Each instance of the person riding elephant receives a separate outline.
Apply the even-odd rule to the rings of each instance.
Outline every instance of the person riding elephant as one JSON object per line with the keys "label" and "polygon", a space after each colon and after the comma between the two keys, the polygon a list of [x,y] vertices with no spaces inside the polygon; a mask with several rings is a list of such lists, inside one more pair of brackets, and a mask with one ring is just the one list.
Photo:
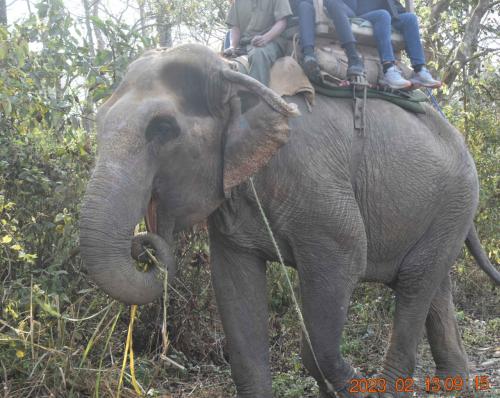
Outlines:
{"label": "person riding elephant", "polygon": [[[406,11],[399,1],[395,0],[325,0],[325,6],[334,23],[339,38],[348,58],[348,75],[358,75],[364,73],[364,68],[362,60],[356,49],[356,41],[351,28],[349,18],[358,17],[368,20],[372,23],[379,54],[383,68],[383,77],[380,81],[380,84],[396,89],[407,89],[413,85],[431,88],[437,88],[441,86],[441,82],[433,78],[426,66],[426,61],[421,39],[418,20],[415,14]],[[404,78],[395,63],[394,51],[391,40],[392,26],[401,31],[405,41],[406,51],[410,59],[415,75],[409,81]],[[314,26],[309,23],[301,24],[301,34],[311,41],[309,37],[314,34]],[[308,58],[309,66],[306,70],[316,70],[315,59]]]}
{"label": "person riding elephant", "polygon": [[[350,3],[350,8],[355,11],[357,16],[370,21],[372,23],[380,57],[383,67],[384,75],[380,83],[396,89],[408,88],[413,85],[436,89],[442,85],[440,81],[433,78],[426,66],[426,60],[420,34],[419,23],[415,13],[407,12],[398,0],[344,0],[346,4]],[[410,59],[414,74],[410,81],[403,78],[400,71],[395,64],[394,52],[391,40],[392,26],[401,32],[404,38],[406,51]],[[328,4],[333,4],[341,0],[326,0]],[[335,12],[335,7],[329,6],[329,12]]]}
{"label": "person riding elephant", "polygon": [[285,55],[287,39],[280,36],[285,30],[287,26],[287,19],[292,13],[288,0],[235,0],[232,4],[227,17],[226,22],[231,29],[230,34],[230,47],[223,52],[227,57],[238,53],[240,48],[247,52],[250,66],[248,74],[268,87],[269,83],[270,69],[277,59]]}

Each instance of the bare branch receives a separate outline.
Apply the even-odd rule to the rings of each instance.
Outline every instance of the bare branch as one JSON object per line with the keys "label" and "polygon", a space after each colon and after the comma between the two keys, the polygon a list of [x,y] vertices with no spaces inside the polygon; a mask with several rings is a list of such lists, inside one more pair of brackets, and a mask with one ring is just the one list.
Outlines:
{"label": "bare branch", "polygon": [[446,71],[443,78],[444,83],[449,86],[453,84],[463,67],[473,58],[475,50],[477,47],[481,25],[481,21],[487,13],[496,2],[491,0],[479,0],[477,4],[465,26],[464,33],[462,40],[455,53],[452,61]]}
{"label": "bare branch", "polygon": [[433,35],[437,33],[439,29],[441,18],[442,13],[448,9],[450,5],[451,0],[439,0],[431,7],[431,11],[429,19],[430,23],[429,24],[424,38],[427,43],[431,41]]}

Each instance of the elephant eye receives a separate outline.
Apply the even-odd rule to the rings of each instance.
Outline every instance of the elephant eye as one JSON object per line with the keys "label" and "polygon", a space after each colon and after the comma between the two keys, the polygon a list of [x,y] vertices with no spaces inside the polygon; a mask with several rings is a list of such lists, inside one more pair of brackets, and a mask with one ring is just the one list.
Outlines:
{"label": "elephant eye", "polygon": [[145,135],[148,142],[154,140],[158,140],[162,144],[166,142],[179,136],[180,132],[180,128],[177,122],[174,118],[157,117],[152,119],[149,123],[146,129]]}

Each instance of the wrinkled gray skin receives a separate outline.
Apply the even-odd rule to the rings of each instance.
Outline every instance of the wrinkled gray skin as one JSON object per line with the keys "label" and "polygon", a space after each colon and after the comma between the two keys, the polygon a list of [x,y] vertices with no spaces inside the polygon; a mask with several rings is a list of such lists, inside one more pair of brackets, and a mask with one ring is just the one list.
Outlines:
{"label": "wrinkled gray skin", "polygon": [[[266,289],[266,261],[277,259],[249,186],[248,177],[256,172],[255,184],[286,262],[298,270],[304,317],[321,370],[342,398],[364,396],[346,391],[354,369],[340,356],[340,340],[352,291],[361,280],[383,283],[395,290],[396,304],[392,336],[380,377],[386,378],[389,391],[395,378],[413,375],[417,344],[425,326],[439,376],[468,375],[467,358],[459,337],[451,294],[449,272],[468,234],[478,243],[472,222],[478,201],[478,181],[474,164],[459,133],[428,106],[425,114],[416,115],[381,100],[367,100],[367,141],[356,177],[356,190],[350,184],[350,166],[353,122],[351,101],[318,97],[311,114],[300,97],[287,99],[299,106],[301,116],[291,117],[296,111],[254,80],[239,80],[223,60],[201,45],[185,45],[168,51],[151,51],[130,65],[122,85],[98,112],[98,160],[84,200],[81,217],[81,252],[90,275],[107,294],[127,303],[146,303],[161,295],[161,283],[153,272],[143,273],[136,270],[130,253],[133,228],[141,220],[152,195],[158,198],[159,235],[150,234],[134,240],[154,244],[163,261],[173,268],[169,247],[173,235],[208,217],[213,284],[228,344],[232,373],[239,397],[268,398],[272,396],[269,364]],[[305,364],[321,385],[323,397],[330,396],[307,349],[302,353]]]}

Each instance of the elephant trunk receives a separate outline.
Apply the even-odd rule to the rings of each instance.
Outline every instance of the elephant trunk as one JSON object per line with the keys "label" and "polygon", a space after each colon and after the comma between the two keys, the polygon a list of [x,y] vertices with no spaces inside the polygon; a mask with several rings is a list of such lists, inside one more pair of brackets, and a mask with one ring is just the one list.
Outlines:
{"label": "elephant trunk", "polygon": [[161,296],[163,287],[162,278],[156,266],[142,272],[137,268],[134,259],[143,259],[140,255],[145,245],[154,248],[159,262],[172,268],[174,264],[170,249],[165,241],[160,236],[151,233],[143,234],[133,237],[134,228],[144,215],[151,193],[150,188],[151,184],[144,184],[144,178],[122,170],[97,166],[84,198],[80,220],[80,240],[81,254],[89,276],[111,297],[128,304],[146,304]]}

